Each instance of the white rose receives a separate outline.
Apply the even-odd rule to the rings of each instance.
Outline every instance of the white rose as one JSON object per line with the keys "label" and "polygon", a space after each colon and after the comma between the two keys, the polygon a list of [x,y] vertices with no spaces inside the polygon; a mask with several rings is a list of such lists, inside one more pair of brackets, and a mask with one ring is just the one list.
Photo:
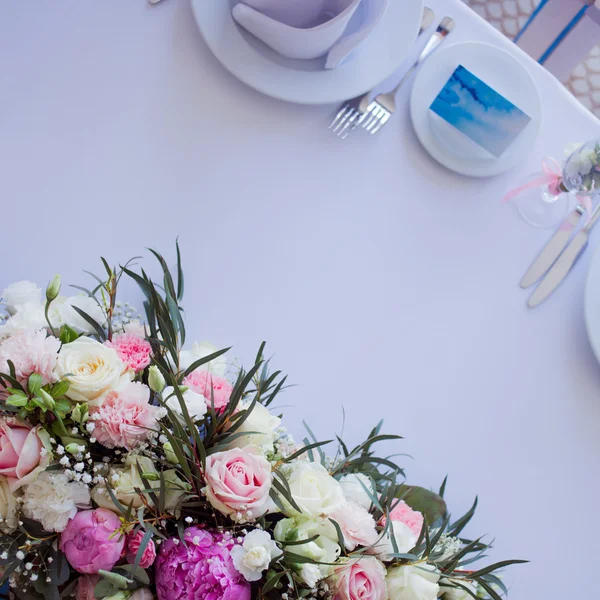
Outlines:
{"label": "white rose", "polygon": [[[207,342],[195,342],[190,351],[180,351],[180,369],[185,370],[196,361],[217,352],[220,349]],[[227,364],[224,355],[221,356],[211,361],[200,366],[198,370],[204,370],[208,371],[214,375],[221,377],[225,375]]]}
{"label": "white rose", "polygon": [[363,474],[353,474],[344,475],[340,480],[339,479],[345,498],[349,501],[355,502],[368,510],[371,506],[372,502],[366,490],[370,490],[373,495],[373,486],[370,479]]}
{"label": "white rose", "polygon": [[[68,326],[76,332],[80,334],[93,334],[95,330],[90,323],[83,318],[75,309],[74,307],[78,308],[86,313],[101,326],[106,325],[106,312],[100,307],[95,299],[88,296],[74,296],[67,299],[57,306],[60,323]],[[53,321],[53,326],[56,326]]]}
{"label": "white rose", "polygon": [[[301,510],[303,517],[310,517],[329,516],[342,506],[345,501],[344,495],[340,483],[330,476],[328,472],[321,464],[312,462],[297,462],[294,467],[288,479],[290,490],[293,498]],[[294,515],[296,511],[290,506],[288,512]]]}
{"label": "white rose", "polygon": [[1,296],[9,314],[14,315],[23,305],[30,304],[40,306],[42,301],[42,291],[35,283],[26,280],[14,283],[3,290]]}
{"label": "white rose", "polygon": [[389,598],[396,600],[437,600],[439,592],[439,574],[429,565],[423,563],[416,565],[410,565],[395,567],[388,569],[386,579]]}
{"label": "white rose", "polygon": [[251,582],[260,580],[262,576],[262,572],[268,569],[270,562],[282,555],[282,552],[266,531],[260,530],[253,530],[245,536],[242,545],[237,545],[232,548],[230,552],[235,568],[243,575],[246,580]]}
{"label": "white rose", "polygon": [[[277,437],[276,429],[281,425],[281,419],[271,414],[267,408],[261,404],[257,402],[251,412],[244,421],[240,427],[235,430],[235,433],[250,432],[255,432],[246,436],[241,436],[237,438],[231,443],[230,447],[243,447],[252,444],[260,447],[266,452],[272,452],[274,449],[274,442]],[[250,407],[251,403],[244,403],[240,408],[245,409]]]}
{"label": "white rose", "polygon": [[0,516],[2,517],[2,521],[0,524],[0,530],[6,533],[10,533],[16,529],[18,524],[18,520],[16,514],[16,496],[11,491],[9,487],[7,478],[4,476],[0,476]]}
{"label": "white rose", "polygon": [[440,587],[441,598],[444,600],[469,600],[477,595],[477,586],[472,582],[460,579],[448,579],[449,583],[455,585],[457,583],[470,589],[473,595],[469,594],[469,592],[460,587],[450,587],[442,584]]}
{"label": "white rose", "polygon": [[0,329],[0,338],[6,337],[23,330],[40,330],[48,327],[43,308],[41,304],[28,303],[20,306],[16,313],[8,319],[4,325]]}
{"label": "white rose", "polygon": [[[201,395],[189,389],[183,393],[183,399],[189,414],[192,419],[199,420],[206,414],[207,410],[206,399]],[[162,393],[162,397],[169,408],[178,415],[183,415],[183,413],[180,402],[172,386],[166,386]]]}
{"label": "white rose", "polygon": [[[399,521],[392,521],[389,525],[388,529],[384,537],[378,541],[374,548],[375,553],[379,556],[380,560],[384,561],[389,561],[393,559],[392,554],[397,553],[406,554],[416,545],[418,538],[410,528],[406,524]],[[395,549],[392,540],[393,536],[395,543]]]}
{"label": "white rose", "polygon": [[315,540],[307,543],[293,546],[293,553],[307,557],[319,563],[328,563],[326,564],[313,564],[304,570],[305,563],[302,564],[302,570],[300,575],[311,588],[320,580],[330,575],[333,571],[333,565],[339,558],[341,549],[337,541],[337,533],[332,523],[328,520],[318,518],[313,520],[298,518],[287,518],[279,521],[275,527],[274,534],[275,539],[282,542],[303,540],[318,536]]}
{"label": "white rose", "polygon": [[[59,379],[65,379],[69,381],[70,385],[67,396],[73,400],[80,402],[89,402],[97,405],[101,403],[105,395],[110,391],[115,389],[121,381],[126,368],[114,349],[105,346],[94,339],[82,337],[68,344],[63,345],[59,353],[55,370],[55,376]],[[129,376],[125,375],[123,380],[128,380]]]}

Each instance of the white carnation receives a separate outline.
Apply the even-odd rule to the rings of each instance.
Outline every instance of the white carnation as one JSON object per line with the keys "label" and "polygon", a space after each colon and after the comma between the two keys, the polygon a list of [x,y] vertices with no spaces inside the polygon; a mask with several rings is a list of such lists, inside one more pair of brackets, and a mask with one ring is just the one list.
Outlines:
{"label": "white carnation", "polygon": [[16,312],[6,322],[0,329],[0,339],[14,334],[19,331],[28,330],[33,330],[35,331],[47,328],[47,323],[42,305],[33,303],[28,303],[20,306]]}
{"label": "white carnation", "polygon": [[370,507],[372,502],[366,490],[370,490],[373,494],[373,486],[370,479],[363,474],[356,474],[352,473],[344,476],[339,480],[345,497],[349,501],[355,502],[368,510]]}
{"label": "white carnation", "polygon": [[246,580],[251,582],[260,580],[262,576],[262,572],[268,569],[270,562],[282,555],[282,552],[266,531],[260,530],[253,530],[245,536],[242,545],[237,545],[232,548],[230,552],[235,568],[243,575]]}
{"label": "white carnation", "polygon": [[[183,399],[189,414],[192,419],[199,420],[206,414],[207,410],[206,399],[201,395],[189,389],[183,393]],[[182,415],[183,413],[180,402],[172,386],[166,386],[162,392],[162,396],[168,407],[177,414]]]}
{"label": "white carnation", "polygon": [[62,532],[66,527],[69,520],[75,516],[79,508],[87,508],[90,504],[90,494],[87,486],[81,483],[71,482],[65,474],[44,472],[38,476],[36,480],[25,487],[23,499],[23,512],[25,516],[41,523],[46,531]]}
{"label": "white carnation", "polygon": [[25,280],[10,285],[2,291],[1,297],[9,313],[13,315],[22,307],[27,304],[37,305],[41,305],[42,299],[42,291],[35,283]]}
{"label": "white carnation", "polygon": [[[196,361],[217,352],[220,349],[207,342],[195,342],[190,351],[180,351],[180,369],[185,370],[188,368]],[[221,377],[225,375],[227,364],[224,355],[223,355],[211,361],[200,366],[198,369],[208,371],[212,374]]]}

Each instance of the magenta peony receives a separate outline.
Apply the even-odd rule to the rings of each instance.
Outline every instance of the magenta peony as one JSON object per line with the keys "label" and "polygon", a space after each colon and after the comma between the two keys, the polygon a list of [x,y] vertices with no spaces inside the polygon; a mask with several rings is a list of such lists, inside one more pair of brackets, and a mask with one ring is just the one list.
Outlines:
{"label": "magenta peony", "polygon": [[101,406],[91,408],[90,413],[96,425],[94,435],[98,442],[109,448],[121,448],[132,449],[148,438],[152,431],[159,429],[157,421],[164,409],[150,405],[150,390],[145,384],[134,382],[128,382],[115,391],[109,392]]}
{"label": "magenta peony", "polygon": [[335,568],[333,580],[335,593],[334,600],[384,600],[388,599],[386,583],[386,570],[380,561],[372,557],[364,557],[357,560],[352,560]]}
{"label": "magenta peony", "polygon": [[78,572],[88,574],[95,574],[102,570],[110,570],[119,561],[125,542],[125,537],[116,532],[120,526],[120,519],[115,513],[107,509],[100,508],[95,510],[87,510],[79,512],[69,523],[61,535],[60,547],[72,567]]}
{"label": "magenta peony", "polygon": [[22,330],[8,338],[0,344],[0,373],[9,374],[8,359],[14,364],[16,377],[23,385],[31,374],[36,373],[42,377],[43,385],[54,382],[56,378],[53,373],[61,343],[57,338],[47,335],[46,331]]}
{"label": "magenta peony", "polygon": [[21,480],[39,465],[41,457],[42,443],[37,432],[37,428],[32,428],[12,420],[2,420],[0,424],[0,474],[8,478],[16,481]]}
{"label": "magenta peony", "polygon": [[204,370],[196,370],[190,374],[183,380],[183,384],[195,392],[205,397],[209,409],[213,400],[216,412],[222,412],[226,408],[233,389],[232,385],[224,378],[212,374],[208,371]]}
{"label": "magenta peony", "polygon": [[[400,500],[389,513],[391,520],[401,522],[408,526],[417,537],[420,535],[424,521],[423,513],[414,510],[402,500]],[[385,526],[387,520],[384,515],[380,521],[381,525]]]}
{"label": "magenta peony", "polygon": [[114,349],[125,365],[136,373],[140,372],[150,364],[151,360],[152,348],[149,342],[143,338],[131,333],[116,334],[111,341],[105,342],[105,345]]}
{"label": "magenta peony", "polygon": [[224,514],[239,522],[252,521],[266,513],[270,505],[270,499],[269,494],[272,482],[271,465],[254,445],[243,448],[237,448],[212,454],[206,459],[206,495],[211,505]]}
{"label": "magenta peony", "polygon": [[[141,544],[144,534],[141,530],[137,532],[128,534],[126,544],[127,551],[126,558],[128,563],[134,564],[136,556]],[[156,547],[154,541],[150,539],[143,552],[139,565],[145,569],[151,566],[154,562],[156,558]]]}
{"label": "magenta peony", "polygon": [[211,532],[195,527],[189,527],[184,533],[187,548],[177,539],[171,539],[161,545],[159,554],[155,564],[155,577],[158,600],[251,600],[251,586],[234,567],[229,551],[236,544],[230,535]]}

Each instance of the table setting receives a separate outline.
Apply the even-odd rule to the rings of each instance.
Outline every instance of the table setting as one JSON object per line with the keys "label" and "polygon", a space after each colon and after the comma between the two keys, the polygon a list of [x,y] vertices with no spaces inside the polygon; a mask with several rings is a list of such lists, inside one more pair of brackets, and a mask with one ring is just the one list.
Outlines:
{"label": "table setting", "polygon": [[[1,5],[2,125],[4,252],[0,312],[0,458],[0,572],[6,597],[132,600],[203,598],[378,600],[444,600],[589,597],[594,593],[596,466],[600,457],[600,257],[597,248],[600,123],[574,100],[555,78],[458,0],[228,0],[163,0],[90,4],[44,1]],[[552,569],[567,540],[578,549],[577,569]],[[568,502],[573,508],[566,519],[558,509]]]}

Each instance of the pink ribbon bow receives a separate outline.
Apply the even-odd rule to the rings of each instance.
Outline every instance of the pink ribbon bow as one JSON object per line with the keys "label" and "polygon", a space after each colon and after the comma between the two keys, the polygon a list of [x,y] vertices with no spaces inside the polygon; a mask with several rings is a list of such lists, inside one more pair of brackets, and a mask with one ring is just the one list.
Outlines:
{"label": "pink ribbon bow", "polygon": [[[543,159],[542,164],[543,175],[523,185],[517,187],[509,191],[503,198],[503,203],[509,202],[524,191],[536,187],[547,185],[549,193],[553,195],[558,195],[563,191],[559,188],[562,182],[562,168],[555,158],[548,156]],[[592,204],[590,196],[577,196],[577,200],[585,209],[587,214],[586,223],[590,219],[592,212]],[[567,227],[572,227],[567,222]]]}

